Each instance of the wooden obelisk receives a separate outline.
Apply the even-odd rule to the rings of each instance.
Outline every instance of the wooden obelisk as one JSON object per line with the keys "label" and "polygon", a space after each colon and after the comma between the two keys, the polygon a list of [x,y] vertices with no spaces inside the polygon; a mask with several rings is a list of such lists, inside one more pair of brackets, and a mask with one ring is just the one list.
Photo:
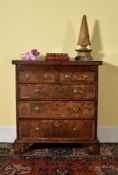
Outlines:
{"label": "wooden obelisk", "polygon": [[92,50],[87,47],[90,47],[91,43],[90,44],[89,34],[87,20],[86,15],[83,15],[82,21],[81,24],[79,36],[78,40],[77,45],[81,47],[75,51],[77,51],[77,57],[74,58],[77,60],[91,60],[92,58],[90,54],[90,53]]}

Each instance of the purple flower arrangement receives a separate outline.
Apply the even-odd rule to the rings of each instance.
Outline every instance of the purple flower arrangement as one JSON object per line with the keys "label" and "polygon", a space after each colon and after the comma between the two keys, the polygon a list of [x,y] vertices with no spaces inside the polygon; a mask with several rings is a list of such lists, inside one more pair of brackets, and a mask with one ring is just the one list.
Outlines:
{"label": "purple flower arrangement", "polygon": [[27,52],[26,51],[23,55],[22,53],[22,58],[25,60],[37,60],[38,57],[40,53],[37,49],[32,49],[31,51]]}

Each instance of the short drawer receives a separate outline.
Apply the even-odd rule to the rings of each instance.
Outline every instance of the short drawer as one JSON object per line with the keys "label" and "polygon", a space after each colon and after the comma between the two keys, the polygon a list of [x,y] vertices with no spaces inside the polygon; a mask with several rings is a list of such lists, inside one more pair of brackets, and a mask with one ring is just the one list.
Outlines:
{"label": "short drawer", "polygon": [[56,70],[52,67],[54,66],[50,66],[46,67],[48,66],[27,65],[18,65],[17,74],[17,79],[19,83],[54,83],[56,80],[57,75],[56,74]]}
{"label": "short drawer", "polygon": [[94,85],[63,85],[57,84],[53,85],[43,84],[19,84],[18,87],[18,98],[22,100],[53,100],[53,99],[67,100],[71,99],[72,100],[92,100],[96,98],[96,86]]}
{"label": "short drawer", "polygon": [[51,138],[68,138],[73,139],[75,138],[79,140],[90,140],[94,139],[94,133],[95,125],[94,121],[84,120],[86,121],[78,120],[37,120],[20,120],[19,123],[19,138],[22,139],[34,139]]}
{"label": "short drawer", "polygon": [[60,119],[61,118],[66,118],[73,119],[71,118],[87,119],[91,119],[95,118],[95,102],[93,101],[30,101],[28,102],[19,102],[19,117],[22,118],[38,118],[47,119],[52,118],[52,119],[56,118]]}
{"label": "short drawer", "polygon": [[72,83],[79,84],[95,84],[97,79],[96,71],[94,67],[94,69],[92,69],[92,66],[89,70],[88,67],[82,67],[80,66],[76,67],[78,66],[72,67],[70,65],[70,67],[60,68],[60,82],[70,84],[74,84]]}

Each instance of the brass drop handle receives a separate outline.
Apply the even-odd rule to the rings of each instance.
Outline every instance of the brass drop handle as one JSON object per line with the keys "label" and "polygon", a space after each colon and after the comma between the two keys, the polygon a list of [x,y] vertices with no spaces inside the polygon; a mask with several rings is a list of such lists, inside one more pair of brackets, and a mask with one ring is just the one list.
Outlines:
{"label": "brass drop handle", "polygon": [[49,79],[49,75],[48,74],[44,74],[43,78],[45,79],[43,80],[48,80]]}
{"label": "brass drop handle", "polygon": [[86,81],[88,79],[88,75],[86,74],[84,74],[83,77]]}
{"label": "brass drop handle", "polygon": [[38,106],[36,106],[35,109],[38,113],[39,112],[41,111],[41,108]]}
{"label": "brass drop handle", "polygon": [[38,95],[41,94],[41,90],[39,89],[35,89],[35,91]]}
{"label": "brass drop handle", "polygon": [[73,131],[76,132],[77,130],[77,128],[74,128]]}
{"label": "brass drop handle", "polygon": [[57,127],[59,126],[59,121],[55,121],[54,126]]}
{"label": "brass drop handle", "polygon": [[26,74],[25,73],[25,78],[26,80],[30,80],[30,75]]}
{"label": "brass drop handle", "polygon": [[39,131],[39,127],[36,127],[35,130],[38,131]]}
{"label": "brass drop handle", "polygon": [[77,128],[74,128],[73,131],[77,134],[79,134],[79,132]]}
{"label": "brass drop handle", "polygon": [[70,77],[70,75],[69,74],[65,74],[65,79],[69,79]]}
{"label": "brass drop handle", "polygon": [[73,92],[75,95],[79,95],[79,90],[78,89],[74,89]]}
{"label": "brass drop handle", "polygon": [[80,112],[80,108],[78,107],[74,107],[73,110],[73,112],[77,113]]}

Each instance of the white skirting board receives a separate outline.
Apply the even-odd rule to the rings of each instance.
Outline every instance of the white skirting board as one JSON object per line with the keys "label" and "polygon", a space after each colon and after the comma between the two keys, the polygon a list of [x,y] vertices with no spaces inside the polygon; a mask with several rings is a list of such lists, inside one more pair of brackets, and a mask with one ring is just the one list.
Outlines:
{"label": "white skirting board", "polygon": [[[115,127],[116,128],[112,127],[108,128],[104,127],[106,128],[98,128],[98,137],[100,141],[100,142],[105,143],[118,143],[118,126],[117,128]],[[0,142],[12,142],[10,143],[14,142],[14,141],[16,137],[16,127],[14,126],[8,127],[10,126],[4,126],[0,127]]]}

